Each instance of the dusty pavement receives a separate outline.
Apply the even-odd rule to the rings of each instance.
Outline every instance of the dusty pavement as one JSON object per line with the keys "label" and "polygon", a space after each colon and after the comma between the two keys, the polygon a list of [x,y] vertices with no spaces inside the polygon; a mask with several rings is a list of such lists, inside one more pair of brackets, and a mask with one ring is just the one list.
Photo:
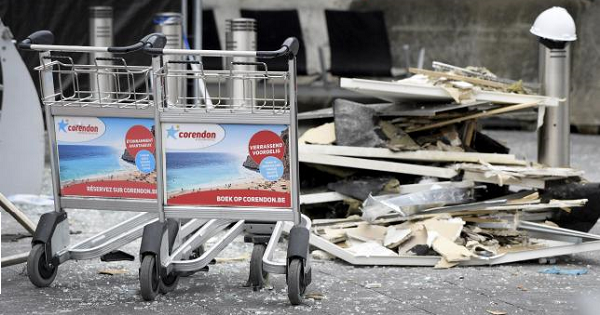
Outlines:
{"label": "dusty pavement", "polygon": [[[37,289],[28,281],[23,265],[2,269],[2,293],[0,297],[0,314],[246,314],[445,314],[490,314],[488,310],[512,314],[598,314],[600,307],[600,252],[582,254],[559,258],[557,265],[566,268],[588,268],[589,274],[578,276],[541,275],[538,271],[547,266],[531,262],[492,267],[470,267],[439,270],[428,268],[368,267],[356,268],[339,261],[314,261],[313,283],[307,290],[311,295],[323,298],[308,299],[304,305],[293,307],[288,304],[283,275],[271,276],[272,288],[256,292],[242,286],[247,276],[250,247],[238,239],[221,256],[237,259],[213,265],[209,273],[201,273],[182,279],[177,290],[151,303],[143,302],[139,296],[137,274],[139,262],[102,263],[98,260],[70,262],[60,266],[57,278],[51,288]],[[600,162],[596,154],[600,145],[600,136],[573,135],[572,164],[586,171],[587,179],[600,182]],[[70,213],[71,230],[75,241],[122,220],[131,214],[101,214],[96,211],[74,211]],[[25,233],[6,213],[2,213],[2,255],[8,255],[28,250],[30,238],[17,239],[19,233]],[[494,138],[505,140],[515,154],[535,159],[535,134],[522,132],[488,131]],[[35,220],[52,207],[23,206],[24,210]],[[122,274],[104,275],[98,272],[107,269],[121,270]],[[139,243],[127,245],[125,251],[135,254]],[[591,231],[600,235],[600,225]],[[45,186],[45,193],[49,193],[49,186]]]}

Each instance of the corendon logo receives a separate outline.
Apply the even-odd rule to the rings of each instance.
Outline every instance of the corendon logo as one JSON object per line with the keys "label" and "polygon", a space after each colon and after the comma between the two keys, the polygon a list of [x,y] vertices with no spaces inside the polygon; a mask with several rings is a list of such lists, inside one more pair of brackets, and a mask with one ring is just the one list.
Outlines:
{"label": "corendon logo", "polygon": [[164,130],[166,137],[165,145],[167,149],[178,150],[196,149],[209,147],[218,143],[224,139],[225,135],[225,131],[219,124],[179,124],[175,125],[166,125]]}
{"label": "corendon logo", "polygon": [[104,134],[105,130],[105,124],[100,119],[93,117],[78,117],[56,116],[55,121],[56,126],[55,128],[57,140],[68,142],[83,142],[92,140],[98,138]]}

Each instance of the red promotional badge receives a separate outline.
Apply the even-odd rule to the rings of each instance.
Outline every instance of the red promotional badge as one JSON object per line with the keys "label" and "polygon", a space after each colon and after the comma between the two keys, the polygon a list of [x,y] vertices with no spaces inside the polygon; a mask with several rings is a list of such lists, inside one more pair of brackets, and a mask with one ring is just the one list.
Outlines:
{"label": "red promotional badge", "polygon": [[259,165],[266,156],[272,156],[277,158],[283,160],[284,155],[285,151],[285,146],[281,138],[275,133],[271,131],[267,130],[263,130],[254,134],[250,139],[248,148],[249,154],[254,161]]}
{"label": "red promotional badge", "polygon": [[137,153],[141,150],[147,150],[154,153],[155,149],[154,144],[154,138],[152,132],[147,128],[141,125],[135,125],[128,130],[126,136],[125,141],[126,147],[129,152],[131,156],[135,157]]}

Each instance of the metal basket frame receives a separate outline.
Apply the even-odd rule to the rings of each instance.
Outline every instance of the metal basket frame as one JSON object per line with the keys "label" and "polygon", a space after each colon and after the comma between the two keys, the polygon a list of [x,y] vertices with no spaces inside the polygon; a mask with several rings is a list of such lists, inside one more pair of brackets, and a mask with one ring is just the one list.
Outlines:
{"label": "metal basket frame", "polygon": [[[230,70],[205,70],[201,61],[193,61],[168,61],[155,71],[155,79],[158,84],[158,88],[162,89],[162,99],[157,103],[162,104],[159,110],[166,111],[173,109],[181,109],[192,112],[197,111],[207,113],[216,110],[227,110],[231,112],[263,112],[268,110],[275,114],[281,114],[290,110],[288,89],[284,88],[283,98],[276,95],[275,89],[276,85],[287,86],[290,73],[286,71],[269,71],[265,62],[229,62]],[[192,82],[192,87],[196,88],[201,84],[205,86],[211,83],[217,85],[217,94],[209,96],[208,89],[204,87],[204,94],[201,89],[196,91],[195,96],[178,96],[174,103],[169,96],[174,93],[169,90],[169,86],[166,82],[174,79],[182,81],[187,85],[188,80]],[[246,85],[253,85],[260,94],[256,96],[252,95],[234,99],[232,82],[237,80],[241,81],[246,92]],[[235,66],[253,66],[262,67],[262,70],[234,70]],[[183,69],[171,66],[178,64],[197,65],[197,69]],[[217,103],[210,104],[206,101],[209,97]]]}
{"label": "metal basket frame", "polygon": [[[43,52],[40,56],[40,66],[33,69],[39,72],[40,87],[44,85],[44,79],[49,74],[53,76],[54,90],[50,93],[46,89],[42,89],[42,95],[41,99],[44,105],[49,106],[115,108],[120,109],[124,108],[143,109],[154,105],[152,89],[152,66],[129,66],[124,58],[94,57],[94,64],[79,64],[75,63],[72,56],[43,54]],[[116,90],[102,91],[99,83],[103,79],[111,80],[114,84]],[[91,77],[96,77],[96,86],[82,81],[92,82]],[[64,95],[69,90],[73,91],[68,95]]]}

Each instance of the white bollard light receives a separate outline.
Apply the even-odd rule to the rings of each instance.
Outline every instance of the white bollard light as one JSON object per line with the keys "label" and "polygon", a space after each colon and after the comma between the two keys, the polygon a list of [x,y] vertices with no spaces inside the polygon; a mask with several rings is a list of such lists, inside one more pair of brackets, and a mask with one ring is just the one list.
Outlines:
{"label": "white bollard light", "polygon": [[570,42],[577,40],[575,23],[572,17],[563,7],[553,7],[541,13],[536,19],[529,32],[539,37],[540,49],[540,72],[541,94],[558,98],[561,100],[558,107],[546,107],[544,121],[538,132],[538,162],[553,167],[568,167],[570,163],[570,126],[569,115],[570,61]]}

